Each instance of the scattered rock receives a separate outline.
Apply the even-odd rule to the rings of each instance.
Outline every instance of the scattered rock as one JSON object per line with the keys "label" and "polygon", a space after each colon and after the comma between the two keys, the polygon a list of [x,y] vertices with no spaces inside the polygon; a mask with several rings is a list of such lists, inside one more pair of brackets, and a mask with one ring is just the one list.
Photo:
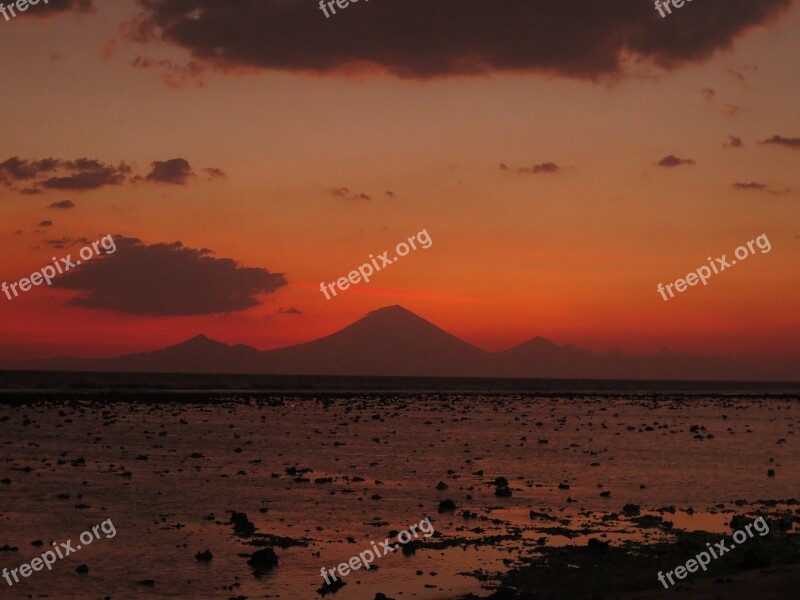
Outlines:
{"label": "scattered rock", "polygon": [[256,529],[253,523],[249,521],[246,513],[233,511],[231,517],[230,521],[234,526],[234,534],[241,536],[249,536],[253,534]]}
{"label": "scattered rock", "polygon": [[259,577],[266,572],[277,566],[279,561],[274,549],[269,547],[257,551],[253,553],[247,563],[253,568],[253,572],[256,577]]}
{"label": "scattered rock", "polygon": [[200,562],[208,562],[212,560],[213,554],[207,549],[201,552],[197,552],[195,556],[196,560]]}

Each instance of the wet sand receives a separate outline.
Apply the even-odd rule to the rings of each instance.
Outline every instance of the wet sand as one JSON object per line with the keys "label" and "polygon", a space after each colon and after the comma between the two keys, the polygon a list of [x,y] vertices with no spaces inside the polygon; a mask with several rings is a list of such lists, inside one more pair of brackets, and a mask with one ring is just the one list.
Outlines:
{"label": "wet sand", "polygon": [[[231,398],[200,403],[59,401],[0,407],[0,512],[0,565],[13,569],[44,551],[31,542],[74,539],[88,527],[111,517],[118,532],[114,539],[103,539],[10,588],[0,579],[5,597],[134,598],[277,598],[307,600],[320,597],[320,567],[332,567],[428,516],[437,531],[412,554],[395,553],[375,560],[376,568],[349,574],[336,600],[372,600],[380,593],[395,599],[449,600],[469,594],[486,598],[515,571],[554,552],[585,548],[592,538],[611,542],[612,548],[675,542],[678,529],[729,536],[732,516],[763,514],[791,519],[785,536],[796,535],[800,485],[799,400],[749,397],[646,398],[432,395],[326,398],[274,397],[267,401],[231,394]],[[256,576],[247,561],[252,552],[273,547],[280,563]],[[697,577],[685,582],[699,598],[721,590]],[[235,532],[231,511],[245,512],[256,534]],[[652,580],[652,594],[669,594],[645,568],[641,580]],[[567,597],[581,597],[566,578],[560,585]],[[795,560],[788,541],[778,562]],[[524,583],[533,594],[547,577]],[[196,553],[209,549],[211,561],[196,560]],[[637,505],[639,515],[625,515],[625,505]],[[74,573],[80,563],[89,566],[88,574]],[[632,593],[622,586],[609,597]],[[740,576],[752,581],[754,570]]]}

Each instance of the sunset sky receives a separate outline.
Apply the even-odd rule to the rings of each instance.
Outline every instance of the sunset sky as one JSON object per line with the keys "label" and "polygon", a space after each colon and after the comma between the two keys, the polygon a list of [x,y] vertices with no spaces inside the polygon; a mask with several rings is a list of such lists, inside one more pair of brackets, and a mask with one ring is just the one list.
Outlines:
{"label": "sunset sky", "polygon": [[[117,253],[77,267],[50,286],[38,286],[10,301],[0,294],[0,360],[55,356],[108,356],[172,345],[201,332],[223,342],[273,348],[325,336],[382,306],[399,304],[483,349],[500,350],[536,336],[597,350],[800,357],[800,3],[796,0],[694,0],[662,20],[649,0],[376,0],[354,3],[327,20],[314,0],[50,0],[0,23],[3,97],[0,136],[0,280],[13,283],[105,234],[120,236]],[[679,278],[764,233],[772,246],[665,303],[655,288]],[[434,243],[409,255],[328,301],[319,289],[425,228]]]}

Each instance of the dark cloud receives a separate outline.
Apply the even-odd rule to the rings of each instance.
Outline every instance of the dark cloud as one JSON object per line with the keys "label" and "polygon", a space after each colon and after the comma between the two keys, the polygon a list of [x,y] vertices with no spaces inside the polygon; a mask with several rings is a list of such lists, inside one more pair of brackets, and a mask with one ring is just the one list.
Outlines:
{"label": "dark cloud", "polygon": [[302,314],[304,313],[295,307],[291,307],[286,309],[283,308],[279,308],[278,312],[282,314]]}
{"label": "dark cloud", "polygon": [[146,180],[177,185],[185,185],[188,178],[194,176],[189,162],[182,158],[178,158],[165,161],[154,161],[152,164],[152,171],[146,176]]}
{"label": "dark cloud", "polygon": [[556,174],[561,172],[563,170],[556,164],[551,162],[547,162],[529,167],[521,167],[514,169],[504,163],[500,163],[500,170],[513,171],[522,174],[538,174],[542,173],[551,174]]}
{"label": "dark cloud", "polygon": [[715,95],[715,90],[712,88],[704,88],[701,92],[705,100],[710,101],[714,99]]}
{"label": "dark cloud", "polygon": [[[17,13],[26,17],[45,18],[67,12],[90,13],[95,11],[93,0],[49,0],[47,3],[41,2],[37,5],[22,13]],[[5,3],[11,4],[9,1]]]}
{"label": "dark cloud", "polygon": [[60,201],[54,202],[48,205],[48,208],[57,209],[62,209],[66,210],[74,208],[75,204],[70,200],[64,200]]}
{"label": "dark cloud", "polygon": [[[130,173],[132,167],[123,162],[115,167],[94,159],[80,158],[73,161],[51,158],[38,160],[21,159],[15,156],[0,163],[0,182],[24,194],[39,194],[44,189],[53,189],[82,191],[100,188],[106,185],[118,185],[124,182],[126,175]],[[31,182],[30,186],[23,188],[15,187],[18,182]],[[61,171],[63,175],[47,177],[44,176]]]}
{"label": "dark cloud", "polygon": [[670,168],[685,165],[694,165],[695,161],[691,159],[682,159],[673,155],[668,155],[657,162],[656,165],[658,166]]}
{"label": "dark cloud", "polygon": [[[0,163],[0,183],[22,194],[39,194],[47,190],[88,191],[111,185],[120,185],[127,182],[136,182],[145,179],[138,175],[132,177],[132,165],[122,162],[115,166],[96,159],[86,158],[67,160],[52,158],[40,159],[24,159],[14,156]],[[182,158],[177,158],[164,161],[155,161],[146,179],[150,181],[182,185],[194,174],[188,161]],[[209,179],[225,177],[225,172],[216,168],[208,168],[204,170]],[[59,208],[68,209],[75,206],[70,200],[50,204],[49,208]]]}
{"label": "dark cloud", "polygon": [[288,284],[282,273],[272,273],[266,269],[244,267],[231,259],[210,257],[208,251],[184,247],[180,242],[145,245],[138,239],[114,235],[116,251],[109,255],[103,254],[67,272],[53,283],[56,287],[80,291],[81,295],[71,301],[74,305],[129,314],[162,316],[195,315],[241,311],[259,304],[258,295],[273,292]]}
{"label": "dark cloud", "polygon": [[533,72],[588,79],[622,75],[629,60],[645,59],[669,70],[710,58],[716,51],[729,49],[743,33],[778,16],[793,0],[756,0],[750,1],[706,0],[689,4],[668,19],[661,19],[651,5],[640,0],[594,0],[582,2],[579,9],[565,9],[564,0],[498,0],[488,1],[438,0],[433,8],[428,0],[388,0],[357,3],[326,18],[315,1],[274,0],[139,0],[142,12],[129,27],[129,37],[139,41],[164,40],[189,49],[194,60],[225,71],[246,68],[322,73],[378,67],[398,77],[419,78],[499,72]]}
{"label": "dark cloud", "polygon": [[126,177],[131,171],[131,166],[121,162],[117,168],[92,159],[78,159],[77,161],[64,163],[66,168],[74,172],[70,175],[58,177],[51,177],[40,182],[39,186],[46,189],[83,191],[97,189],[109,185],[120,185],[125,182]]}
{"label": "dark cloud", "polygon": [[84,245],[92,243],[90,242],[92,241],[85,237],[77,238],[65,238],[46,240],[44,242],[56,248],[63,248],[67,246],[72,246],[79,243]]}
{"label": "dark cloud", "polygon": [[15,182],[32,180],[44,174],[52,172],[59,168],[62,162],[59,159],[49,158],[38,160],[19,159],[21,158],[14,156],[0,163],[0,181],[11,187]]}
{"label": "dark cloud", "polygon": [[759,143],[766,144],[770,144],[779,145],[787,147],[796,149],[800,149],[800,137],[790,138],[784,137],[776,134],[770,138],[762,141]]}
{"label": "dark cloud", "polygon": [[729,135],[723,145],[724,148],[739,148],[744,146],[742,139],[736,136]]}
{"label": "dark cloud", "polygon": [[53,225],[52,221],[48,220],[45,220],[40,222],[36,225],[39,227],[50,227]]}

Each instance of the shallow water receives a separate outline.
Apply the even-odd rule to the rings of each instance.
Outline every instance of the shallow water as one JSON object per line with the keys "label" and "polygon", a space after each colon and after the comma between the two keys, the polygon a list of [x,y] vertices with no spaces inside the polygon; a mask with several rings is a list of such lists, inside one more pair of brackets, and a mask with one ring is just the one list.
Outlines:
{"label": "shallow water", "polygon": [[[203,404],[54,402],[14,407],[0,404],[0,480],[11,480],[0,485],[0,545],[18,546],[19,552],[0,552],[0,565],[12,569],[42,553],[52,540],[76,542],[82,530],[111,518],[118,535],[99,541],[10,587],[0,578],[4,597],[99,598],[278,598],[304,600],[319,598],[320,568],[336,565],[430,515],[437,534],[411,557],[397,552],[374,560],[378,568],[348,574],[336,600],[372,600],[379,591],[392,598],[451,599],[468,592],[488,594],[480,580],[466,573],[503,571],[520,556],[535,553],[543,536],[547,545],[584,544],[592,536],[617,541],[664,539],[662,530],[642,529],[625,519],[601,521],[601,515],[620,511],[627,502],[641,505],[642,514],[657,514],[681,528],[725,532],[732,513],[753,510],[755,500],[790,500],[800,489],[799,403],[796,399],[724,398],[648,401],[642,399],[424,396],[388,398],[288,399],[276,402],[235,401]],[[259,532],[308,541],[308,545],[276,550],[281,564],[261,579],[253,576],[246,556],[258,549],[233,533],[229,511],[245,511]],[[514,494],[509,498],[496,497],[491,480],[505,476]],[[438,503],[449,497],[457,504],[455,513],[437,513]],[[214,554],[211,563],[196,562],[194,553],[208,548]],[[311,469],[301,482],[285,471],[290,467]],[[90,568],[85,576],[73,572],[83,562]],[[464,509],[477,513],[477,518],[463,519]],[[153,587],[136,584],[146,579],[156,580]],[[514,536],[490,543],[488,536]],[[40,549],[30,544],[39,538],[46,543]],[[332,483],[313,483],[321,477],[333,478]],[[546,515],[532,520],[530,510]],[[654,511],[673,506],[675,513]],[[435,489],[440,480],[450,489]]]}

